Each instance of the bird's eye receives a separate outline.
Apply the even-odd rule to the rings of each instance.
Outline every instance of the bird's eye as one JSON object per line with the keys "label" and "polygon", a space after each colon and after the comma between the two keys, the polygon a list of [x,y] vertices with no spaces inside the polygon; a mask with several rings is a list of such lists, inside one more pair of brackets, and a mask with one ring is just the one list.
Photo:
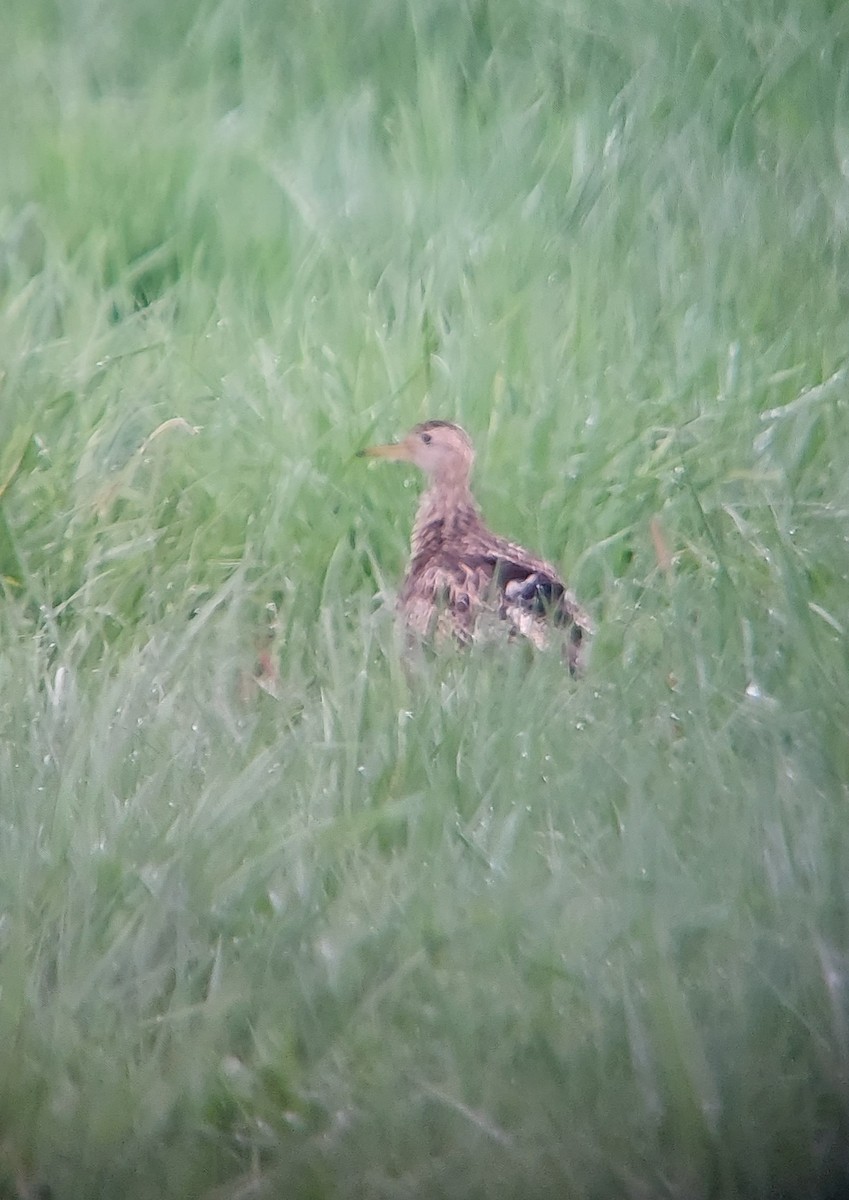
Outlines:
{"label": "bird's eye", "polygon": [[421,438],[422,442],[426,444],[430,444],[432,440],[431,434],[427,433],[422,433]]}

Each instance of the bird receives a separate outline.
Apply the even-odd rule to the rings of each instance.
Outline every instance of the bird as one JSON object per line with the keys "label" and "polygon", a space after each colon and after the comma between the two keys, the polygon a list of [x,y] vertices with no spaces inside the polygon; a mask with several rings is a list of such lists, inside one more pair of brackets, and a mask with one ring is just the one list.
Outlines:
{"label": "bird", "polygon": [[471,438],[461,426],[444,420],[428,420],[418,424],[399,442],[366,447],[359,456],[411,462],[424,472],[428,483],[420,498],[412,530],[409,562],[397,599],[398,614],[410,634],[440,642],[451,636],[461,644],[490,639],[499,630],[511,641],[521,635],[542,650],[558,635],[565,660],[573,676],[582,673],[585,645],[593,630],[592,621],[551,563],[488,530],[469,487],[475,454]]}

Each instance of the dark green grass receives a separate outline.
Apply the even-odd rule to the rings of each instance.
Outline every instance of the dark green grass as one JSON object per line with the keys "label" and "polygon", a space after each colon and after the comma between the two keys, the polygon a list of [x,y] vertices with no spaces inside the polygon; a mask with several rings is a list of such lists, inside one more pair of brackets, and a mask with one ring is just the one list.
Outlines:
{"label": "dark green grass", "polygon": [[[513,3],[101,5],[11,4],[2,49],[0,243],[0,1194],[123,1197],[838,1197],[849,1183],[847,684],[849,24],[840,4]],[[599,625],[587,678],[573,684],[557,661],[514,646],[401,661],[390,618],[418,482],[402,468],[367,468],[354,452],[429,415],[462,421],[478,445],[477,492],[492,524],[559,562]]]}

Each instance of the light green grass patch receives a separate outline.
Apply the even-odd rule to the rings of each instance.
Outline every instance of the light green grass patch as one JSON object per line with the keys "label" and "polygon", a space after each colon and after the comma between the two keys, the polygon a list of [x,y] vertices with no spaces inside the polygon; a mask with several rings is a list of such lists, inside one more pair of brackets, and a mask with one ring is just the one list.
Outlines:
{"label": "light green grass patch", "polygon": [[[838,1196],[847,1179],[847,541],[847,29],[839,4],[441,4],[143,6],[110,9],[81,2],[11,5],[0,80],[4,113],[0,224],[0,1069],[0,1192],[13,1196],[191,1197]],[[586,679],[573,684],[557,661],[516,646],[401,658],[391,613],[420,480],[403,467],[366,467],[355,451],[431,415],[463,422],[477,444],[476,492],[492,525],[558,562],[599,625]]]}

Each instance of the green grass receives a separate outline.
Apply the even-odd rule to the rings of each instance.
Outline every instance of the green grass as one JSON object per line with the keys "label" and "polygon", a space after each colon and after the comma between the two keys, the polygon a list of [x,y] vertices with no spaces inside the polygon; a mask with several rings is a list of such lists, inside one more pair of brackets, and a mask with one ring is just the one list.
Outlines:
{"label": "green grass", "polygon": [[[104,5],[11,0],[0,55],[0,862],[0,1195],[116,1198],[535,1197],[840,1197],[849,1187],[849,667],[846,599],[849,574],[849,25],[844,6],[821,0],[708,0],[704,3],[475,0]],[[513,647],[401,662],[390,616],[419,481],[403,468],[365,466],[354,452],[429,415],[462,421],[478,445],[477,493],[492,524],[558,562],[599,624],[588,676],[575,685],[557,661]],[[258,653],[270,637],[276,696],[252,683]]]}

